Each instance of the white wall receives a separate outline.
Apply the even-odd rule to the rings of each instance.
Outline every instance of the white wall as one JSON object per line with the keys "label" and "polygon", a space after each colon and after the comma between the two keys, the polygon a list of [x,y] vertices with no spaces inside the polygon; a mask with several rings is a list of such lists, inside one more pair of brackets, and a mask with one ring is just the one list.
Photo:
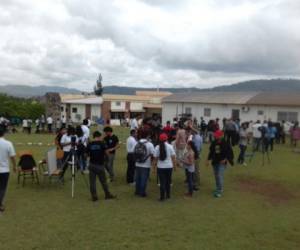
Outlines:
{"label": "white wall", "polygon": [[[124,110],[125,112],[126,106],[126,102],[124,101],[112,101],[111,104],[111,109],[114,110]],[[119,103],[121,104],[119,106],[115,104]]]}
{"label": "white wall", "polygon": [[93,117],[95,117],[100,118],[101,116],[101,105],[91,105],[91,117],[89,118],[93,119]]}
{"label": "white wall", "polygon": [[[242,112],[242,107],[246,105],[231,105],[209,104],[181,103],[163,103],[162,108],[162,119],[164,124],[168,120],[172,121],[174,117],[180,114],[185,113],[185,108],[188,107],[192,109],[192,113],[193,117],[195,117],[199,120],[201,116],[207,121],[211,119],[220,118],[218,119],[228,118],[232,116],[232,109],[240,109],[240,119],[243,121],[250,121],[250,120],[254,121],[259,119],[262,120],[266,120],[270,119],[273,121],[277,121],[277,115],[278,111],[289,112],[298,112],[298,120],[300,120],[300,107],[296,107],[262,106],[248,106],[250,111],[246,112]],[[204,116],[204,108],[211,108],[211,116],[209,117]],[[263,110],[263,115],[258,115],[258,110]]]}
{"label": "white wall", "polygon": [[130,102],[130,110],[134,112],[136,109],[138,111],[143,110],[143,103],[141,102]]}
{"label": "white wall", "polygon": [[[76,123],[82,122],[82,121],[85,117],[86,113],[85,112],[85,104],[71,104],[70,107],[70,112],[72,121]],[[72,112],[73,108],[77,108],[77,113],[74,113]],[[81,117],[79,120],[78,118],[77,120],[76,115],[80,115]]]}

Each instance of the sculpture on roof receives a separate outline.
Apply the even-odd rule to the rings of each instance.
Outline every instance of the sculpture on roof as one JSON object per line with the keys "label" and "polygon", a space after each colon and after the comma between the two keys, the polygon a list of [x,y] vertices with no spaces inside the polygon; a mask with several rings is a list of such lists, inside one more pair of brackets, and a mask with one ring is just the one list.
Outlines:
{"label": "sculpture on roof", "polygon": [[100,73],[96,83],[96,86],[94,88],[94,92],[96,96],[102,96],[103,89],[102,84],[102,77],[101,73]]}

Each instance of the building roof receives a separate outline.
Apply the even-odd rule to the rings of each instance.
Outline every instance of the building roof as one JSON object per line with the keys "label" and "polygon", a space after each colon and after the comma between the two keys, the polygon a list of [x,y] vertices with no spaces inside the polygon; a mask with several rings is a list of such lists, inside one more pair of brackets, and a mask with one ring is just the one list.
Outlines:
{"label": "building roof", "polygon": [[170,96],[163,98],[163,102],[167,103],[168,102],[178,102],[183,103],[181,102],[190,103],[195,103],[216,104],[244,104],[256,95],[257,95],[257,92],[199,92],[195,93],[182,93],[174,94]]}
{"label": "building roof", "polygon": [[275,93],[276,92],[272,92],[268,93],[260,93],[255,96],[249,100],[247,104],[250,105],[260,105],[279,106],[300,106],[300,92],[289,93],[285,92]]}
{"label": "building roof", "polygon": [[174,94],[170,96],[163,98],[162,103],[192,103],[215,104],[229,104],[252,105],[280,106],[300,106],[300,92],[293,93],[257,92],[214,92],[213,91],[209,92],[185,93]]}
{"label": "building roof", "polygon": [[103,102],[103,98],[101,97],[86,97],[88,98],[74,99],[69,99],[62,101],[62,103],[75,104],[97,104],[101,105]]}
{"label": "building roof", "polygon": [[168,96],[173,94],[171,92],[163,91],[136,91],[136,95],[139,96],[146,96],[159,97],[163,97]]}
{"label": "building roof", "polygon": [[104,101],[131,101],[148,102],[150,100],[151,100],[152,97],[146,96],[128,95],[122,95],[108,94],[104,94],[103,97]]}

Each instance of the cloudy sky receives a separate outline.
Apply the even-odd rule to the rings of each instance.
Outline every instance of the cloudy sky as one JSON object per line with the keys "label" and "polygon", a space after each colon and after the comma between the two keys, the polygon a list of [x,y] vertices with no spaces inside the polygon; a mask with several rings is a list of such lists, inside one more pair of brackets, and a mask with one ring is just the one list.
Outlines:
{"label": "cloudy sky", "polygon": [[207,87],[259,78],[300,77],[300,0],[118,0],[0,0],[0,84],[54,85],[78,88],[84,90],[91,90],[100,71],[103,76],[105,85],[168,87],[188,86]]}

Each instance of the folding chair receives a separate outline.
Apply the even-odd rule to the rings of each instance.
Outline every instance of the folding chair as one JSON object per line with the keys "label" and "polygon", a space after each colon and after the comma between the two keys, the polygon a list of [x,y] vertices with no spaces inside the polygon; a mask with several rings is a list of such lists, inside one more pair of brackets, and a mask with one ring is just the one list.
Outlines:
{"label": "folding chair", "polygon": [[47,176],[49,179],[49,183],[51,183],[53,177],[59,178],[62,170],[58,168],[57,163],[57,149],[55,148],[51,148],[46,154],[46,159],[39,162],[39,169],[43,171],[42,173],[44,177],[44,180]]}
{"label": "folding chair", "polygon": [[36,165],[36,163],[34,159],[31,151],[23,151],[19,152],[19,154],[20,159],[18,165],[18,184],[20,183],[20,179],[23,178],[22,186],[23,185],[24,187],[25,183],[25,180],[30,178],[30,180],[31,178],[33,183],[35,180],[37,184],[39,184],[38,169]]}

